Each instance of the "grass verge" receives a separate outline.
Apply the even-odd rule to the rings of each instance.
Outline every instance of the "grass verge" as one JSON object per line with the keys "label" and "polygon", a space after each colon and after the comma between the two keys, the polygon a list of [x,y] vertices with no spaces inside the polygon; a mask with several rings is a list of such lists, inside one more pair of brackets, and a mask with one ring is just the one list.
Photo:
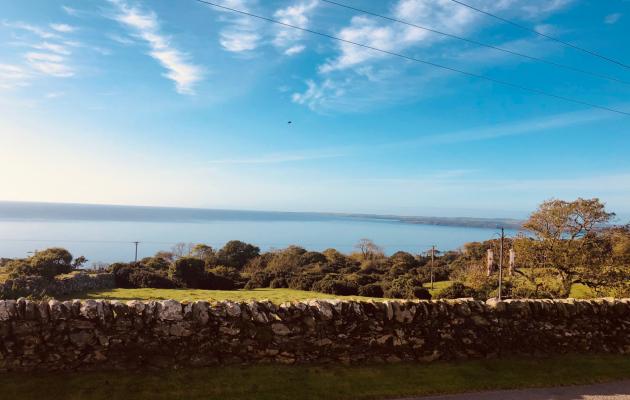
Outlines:
{"label": "grass verge", "polygon": [[266,365],[246,367],[224,367],[166,371],[106,372],[82,372],[35,374],[0,374],[1,398],[26,400],[45,399],[84,400],[124,400],[165,399],[210,400],[214,399],[233,400],[249,399],[272,400],[296,399],[313,400],[382,399],[435,394],[595,383],[630,378],[630,357],[602,355],[567,355],[543,359],[521,358],[470,361],[454,363],[439,362],[428,365],[402,364],[354,367],[330,366],[294,366]]}
{"label": "grass verge", "polygon": [[105,291],[99,291],[89,292],[71,296],[74,298],[83,298],[117,300],[162,300],[171,299],[181,301],[193,301],[197,300],[216,301],[229,300],[236,301],[259,300],[269,300],[275,303],[280,303],[288,301],[292,301],[314,299],[342,299],[369,300],[372,298],[357,296],[343,296],[307,291],[288,289],[274,289],[266,288],[250,290],[234,290],[230,291],[216,290],[186,289],[163,289],[143,288],[141,289],[113,289]]}

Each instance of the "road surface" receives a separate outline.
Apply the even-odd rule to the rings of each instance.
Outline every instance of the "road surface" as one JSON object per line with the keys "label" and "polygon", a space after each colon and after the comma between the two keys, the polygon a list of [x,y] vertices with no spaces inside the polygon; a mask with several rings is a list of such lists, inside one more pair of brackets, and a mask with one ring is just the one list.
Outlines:
{"label": "road surface", "polygon": [[630,400],[630,380],[602,384],[535,389],[484,392],[465,394],[434,396],[400,399],[398,400]]}

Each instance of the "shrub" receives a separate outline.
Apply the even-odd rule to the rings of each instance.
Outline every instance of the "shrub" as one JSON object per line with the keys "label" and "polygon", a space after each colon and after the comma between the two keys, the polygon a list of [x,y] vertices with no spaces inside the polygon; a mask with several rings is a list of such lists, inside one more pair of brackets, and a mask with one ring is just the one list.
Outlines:
{"label": "shrub", "polygon": [[373,283],[367,285],[361,286],[359,287],[358,292],[359,295],[367,297],[374,297],[381,298],[385,295],[383,289],[381,285],[377,283]]}
{"label": "shrub", "polygon": [[270,282],[269,288],[288,288],[288,284],[285,278],[279,277],[275,278]]}
{"label": "shrub", "polygon": [[480,298],[480,294],[476,290],[461,283],[457,282],[442,290],[438,293],[436,297],[440,299],[446,299],[469,298]]}
{"label": "shrub", "polygon": [[[14,278],[22,276],[40,276],[51,279],[58,275],[71,272],[76,267],[72,263],[73,256],[66,250],[62,248],[50,248],[45,250],[41,251],[26,259],[19,259],[10,261],[5,265],[10,272],[10,276]],[[82,256],[78,260],[84,261]]]}
{"label": "shrub", "polygon": [[129,283],[136,288],[146,288],[169,289],[177,287],[176,283],[164,275],[145,268],[141,268],[133,271],[131,273],[128,277]]}
{"label": "shrub", "polygon": [[339,279],[331,275],[327,275],[324,279],[318,281],[313,285],[311,290],[323,293],[339,295],[355,295],[359,292],[356,284],[345,280]]}
{"label": "shrub", "polygon": [[251,274],[250,278],[246,284],[244,288],[249,290],[258,288],[262,288],[269,287],[272,277],[268,273],[260,271],[255,273]]}
{"label": "shrub", "polygon": [[295,276],[289,279],[288,283],[288,287],[292,289],[310,291],[315,283],[323,278],[323,275],[319,274],[303,274],[301,275]]}
{"label": "shrub", "polygon": [[217,253],[217,259],[220,264],[223,265],[236,268],[240,270],[252,259],[258,256],[260,251],[258,247],[237,240],[233,240],[226,243]]}
{"label": "shrub", "polygon": [[410,276],[406,275],[395,279],[391,281],[385,292],[385,296],[391,298],[407,299],[411,299],[415,298],[414,291],[415,287],[421,287],[422,283],[417,279]]}
{"label": "shrub", "polygon": [[235,282],[228,278],[221,276],[216,275],[210,272],[204,272],[204,273],[197,282],[197,286],[194,286],[194,288],[210,290],[235,290],[236,286]]}
{"label": "shrub", "polygon": [[432,296],[429,291],[429,290],[423,287],[417,287],[413,288],[413,294],[415,298],[425,300],[431,300]]}
{"label": "shrub", "polygon": [[205,265],[204,261],[196,258],[188,257],[183,257],[176,260],[171,266],[169,272],[170,278],[181,283],[187,287],[192,288],[197,288],[201,286],[203,280],[206,278]]}

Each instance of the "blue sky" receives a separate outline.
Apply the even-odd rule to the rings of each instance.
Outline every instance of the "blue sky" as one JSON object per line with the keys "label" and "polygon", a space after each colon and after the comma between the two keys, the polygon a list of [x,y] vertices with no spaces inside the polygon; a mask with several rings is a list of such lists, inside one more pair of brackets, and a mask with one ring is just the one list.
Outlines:
{"label": "blue sky", "polygon": [[[0,200],[104,203],[302,211],[368,212],[425,215],[524,216],[545,198],[599,197],[622,216],[630,216],[630,117],[520,91],[237,15],[189,0],[167,1],[34,0],[1,2],[0,15]],[[255,0],[220,0],[222,4],[388,50],[620,110],[630,111],[630,85],[559,69],[312,0],[269,1]],[[347,4],[630,82],[629,70],[510,26],[446,0],[408,0],[374,1],[342,0]],[[468,0],[471,4],[578,45],[629,63],[630,1],[624,0],[595,1],[577,0]]]}

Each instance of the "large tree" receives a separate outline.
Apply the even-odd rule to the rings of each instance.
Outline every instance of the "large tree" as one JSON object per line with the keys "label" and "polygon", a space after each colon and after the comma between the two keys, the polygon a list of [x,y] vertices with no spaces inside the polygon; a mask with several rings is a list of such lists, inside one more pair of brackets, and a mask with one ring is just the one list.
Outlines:
{"label": "large tree", "polygon": [[572,284],[584,277],[590,275],[601,265],[606,254],[606,250],[600,239],[600,232],[611,220],[616,214],[606,211],[604,204],[598,198],[588,199],[579,198],[574,201],[566,201],[553,199],[543,202],[524,224],[524,228],[532,235],[531,239],[521,238],[521,247],[528,247],[530,251],[526,254],[521,253],[521,261],[524,255],[531,266],[555,271],[562,283],[566,295],[569,293]]}

